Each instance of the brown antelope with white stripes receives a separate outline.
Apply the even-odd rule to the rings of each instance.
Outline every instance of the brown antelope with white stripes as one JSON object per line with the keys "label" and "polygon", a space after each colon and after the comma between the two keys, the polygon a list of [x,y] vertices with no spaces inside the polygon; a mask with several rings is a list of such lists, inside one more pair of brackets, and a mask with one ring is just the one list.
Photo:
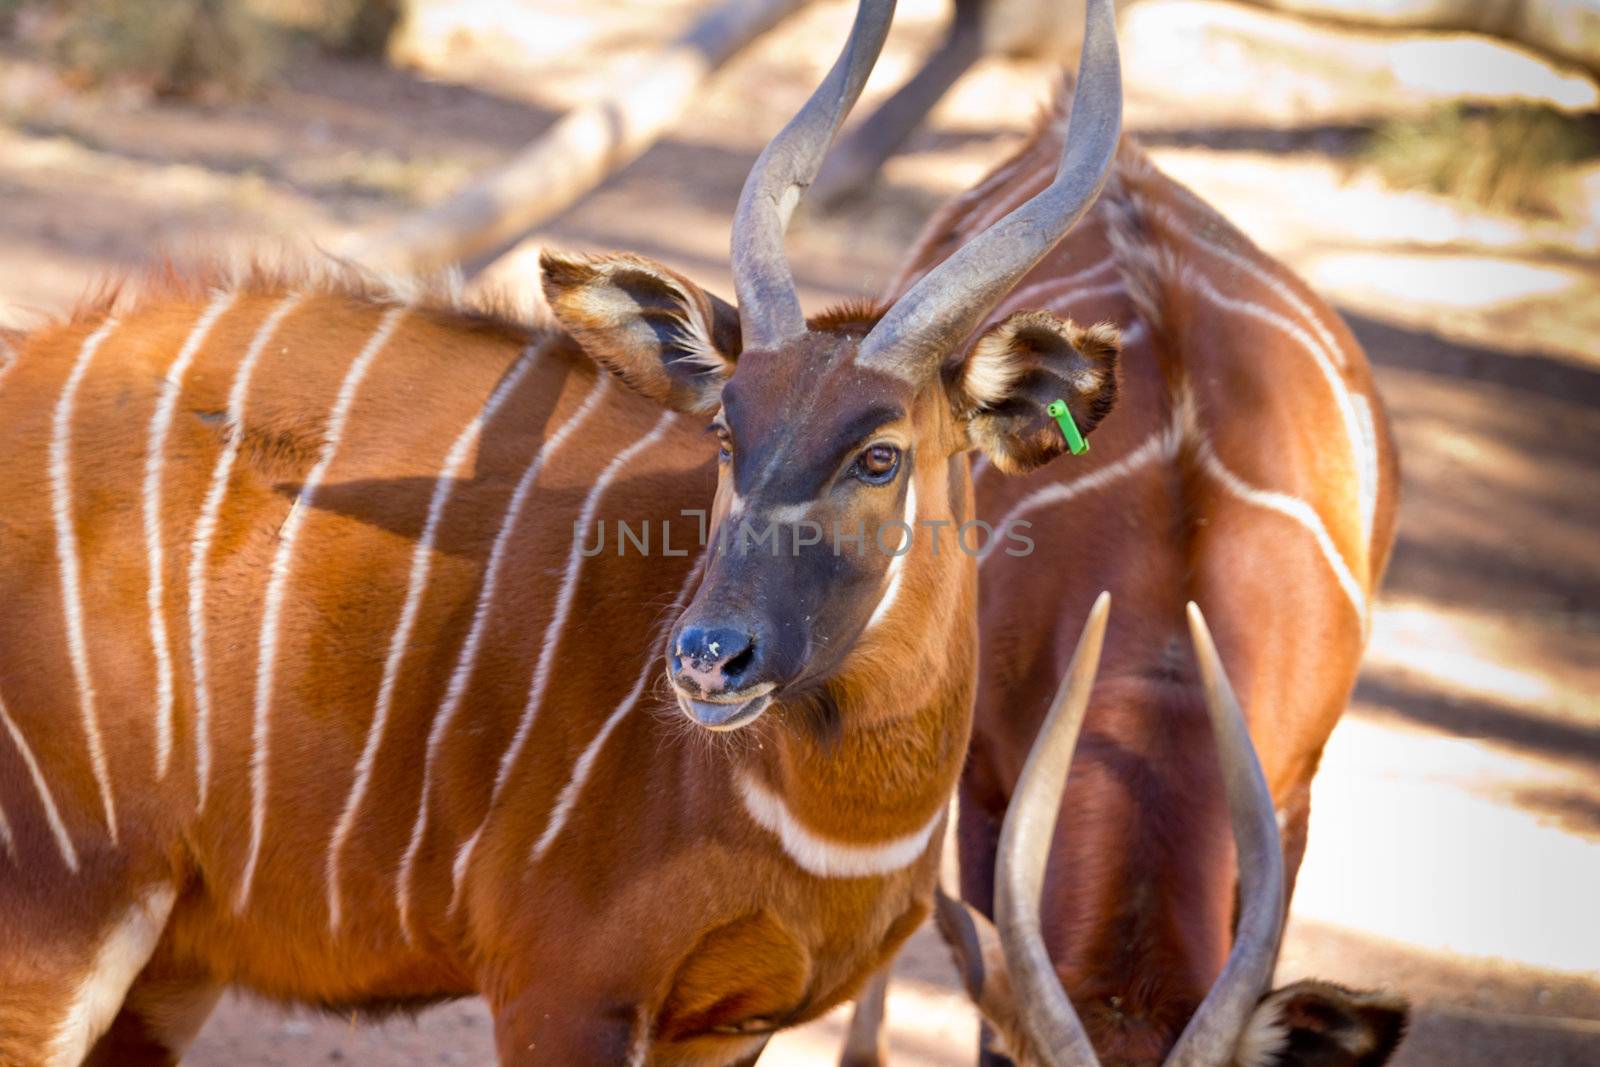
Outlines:
{"label": "brown antelope with white stripes", "polygon": [[[885,309],[843,308],[806,321],[781,246],[787,221],[882,46],[893,0],[863,0],[844,51],[813,98],[762,154],[742,194],[731,241],[738,309],[639,256],[545,257],[544,289],[555,323],[530,327],[338,278],[253,273],[157,284],[131,304],[97,303],[62,324],[10,337],[0,396],[0,1063],[173,1063],[226,987],[346,1013],[394,1009],[477,992],[489,1001],[503,1063],[719,1065],[753,1061],[770,1034],[846,999],[929,912],[940,829],[968,742],[976,656],[976,558],[923,534],[973,517],[966,451],[977,446],[1013,469],[1043,464],[1064,449],[1045,404],[1064,396],[1086,431],[1100,422],[1115,389],[1113,336],[1035,313],[1025,339],[1004,325],[964,358],[955,348],[1098,195],[1119,131],[1120,85],[1108,0],[1093,0],[1079,109],[1055,181]],[[599,540],[620,519],[646,530],[650,551]],[[744,529],[777,524],[786,551],[742,547]]]}
{"label": "brown antelope with white stripes", "polygon": [[[1034,307],[1120,328],[1120,399],[1084,455],[1017,479],[1001,459],[973,464],[979,515],[995,525],[1028,522],[1038,551],[1026,558],[991,549],[980,561],[980,678],[972,748],[961,781],[958,828],[964,901],[939,914],[996,1041],[1021,1066],[1376,1067],[1389,1057],[1405,1029],[1404,1000],[1303,981],[1268,994],[1284,907],[1306,846],[1312,775],[1355,682],[1372,604],[1395,535],[1398,461],[1366,357],[1337,314],[1298,279],[1123,140],[1104,195],[993,314]],[[1021,152],[934,219],[907,273],[912,282],[1046,181],[1072,99],[1068,92]],[[1096,610],[1074,670],[1067,670],[1085,618],[1103,589],[1117,608]],[[1216,629],[1225,676],[1204,626],[1192,600]],[[1063,671],[1065,706],[1046,717]],[[990,1048],[985,1065],[1008,1062]]]}

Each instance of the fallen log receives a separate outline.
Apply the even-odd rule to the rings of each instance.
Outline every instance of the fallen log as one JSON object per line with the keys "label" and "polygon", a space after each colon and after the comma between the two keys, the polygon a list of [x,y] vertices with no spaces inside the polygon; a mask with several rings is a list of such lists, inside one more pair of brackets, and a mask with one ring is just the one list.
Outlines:
{"label": "fallen log", "polygon": [[1600,0],[1247,0],[1253,3],[1296,15],[1362,26],[1388,29],[1474,32],[1505,39],[1600,75]]}
{"label": "fallen log", "polygon": [[404,219],[385,232],[358,238],[341,251],[356,261],[385,270],[427,271],[459,263],[498,249],[563,210],[643,152],[686,111],[705,78],[809,0],[726,0],[649,60],[641,76],[621,85],[604,98],[575,108],[513,158],[478,177],[443,202]]}

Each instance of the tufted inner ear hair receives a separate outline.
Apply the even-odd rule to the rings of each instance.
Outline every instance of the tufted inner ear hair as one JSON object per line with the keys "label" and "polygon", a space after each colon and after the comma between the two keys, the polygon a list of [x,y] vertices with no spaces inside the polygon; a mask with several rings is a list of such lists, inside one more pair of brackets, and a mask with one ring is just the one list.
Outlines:
{"label": "tufted inner ear hair", "polygon": [[1047,412],[1052,401],[1064,400],[1081,434],[1089,435],[1113,408],[1117,394],[1117,362],[1121,344],[1119,330],[1108,322],[1084,327],[1046,311],[1020,311],[992,326],[977,339],[964,360],[950,368],[946,375],[955,409],[966,419],[971,443],[988,454],[997,467],[1009,473],[1022,473],[1047,463],[1067,449],[1059,425]]}
{"label": "tufted inner ear hair", "polygon": [[1390,993],[1355,991],[1330,982],[1308,979],[1281,988],[1264,996],[1252,1014],[1239,1043],[1233,1067],[1383,1067],[1404,1037],[1409,1017],[1409,1005],[1404,998]]}
{"label": "tufted inner ear hair", "polygon": [[624,253],[590,256],[545,251],[540,258],[543,290],[553,314],[592,359],[640,393],[683,413],[709,413],[717,408],[723,383],[731,372],[740,350],[740,327],[736,308],[674,271],[645,257]]}

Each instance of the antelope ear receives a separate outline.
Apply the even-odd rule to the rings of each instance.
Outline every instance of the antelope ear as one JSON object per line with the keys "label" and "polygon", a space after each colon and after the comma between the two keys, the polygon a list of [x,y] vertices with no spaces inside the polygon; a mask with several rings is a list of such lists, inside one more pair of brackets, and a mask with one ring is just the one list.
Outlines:
{"label": "antelope ear", "polygon": [[1358,992],[1327,982],[1305,979],[1264,996],[1252,1015],[1239,1044],[1235,1061],[1236,1067],[1380,1067],[1388,1061],[1405,1034],[1410,1008],[1404,998],[1392,994]]}
{"label": "antelope ear", "polygon": [[545,250],[540,259],[544,293],[555,317],[591,358],[645,396],[683,413],[711,413],[720,404],[720,391],[740,351],[740,327],[736,309],[679,274],[651,260],[633,255],[575,256]]}
{"label": "antelope ear", "polygon": [[1059,424],[1046,412],[1052,400],[1065,401],[1080,432],[1087,436],[1111,410],[1117,395],[1117,360],[1121,344],[1119,331],[1109,322],[1084,328],[1046,311],[1022,311],[1011,315],[981,335],[963,361],[950,369],[947,375],[956,410],[966,421],[970,440],[1003,471],[1013,474],[1034,470],[1068,449]]}
{"label": "antelope ear", "polygon": [[989,1051],[1018,1063],[1042,1062],[1036,1056],[1023,1026],[1006,966],[1003,947],[997,930],[991,921],[966,902],[950,897],[940,888],[936,893],[935,921],[940,935],[950,949],[967,991],[988,1026],[985,1037]]}

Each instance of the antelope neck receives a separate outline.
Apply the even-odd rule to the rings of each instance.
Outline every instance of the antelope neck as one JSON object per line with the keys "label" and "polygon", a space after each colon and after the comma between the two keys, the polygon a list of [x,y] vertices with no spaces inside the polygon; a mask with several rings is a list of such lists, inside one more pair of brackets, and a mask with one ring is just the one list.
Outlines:
{"label": "antelope neck", "polygon": [[[733,759],[734,784],[746,811],[757,824],[777,836],[790,858],[812,873],[837,876],[879,874],[911,864],[924,853],[940,821],[959,773],[971,727],[974,672],[960,667],[976,649],[969,611],[938,612],[944,628],[924,627],[923,638],[939,651],[938,663],[920,663],[908,676],[917,680],[899,685],[869,670],[869,678],[847,676],[830,686],[827,710],[792,705],[775,708],[776,728]],[[970,599],[971,580],[949,594],[956,603]]]}

